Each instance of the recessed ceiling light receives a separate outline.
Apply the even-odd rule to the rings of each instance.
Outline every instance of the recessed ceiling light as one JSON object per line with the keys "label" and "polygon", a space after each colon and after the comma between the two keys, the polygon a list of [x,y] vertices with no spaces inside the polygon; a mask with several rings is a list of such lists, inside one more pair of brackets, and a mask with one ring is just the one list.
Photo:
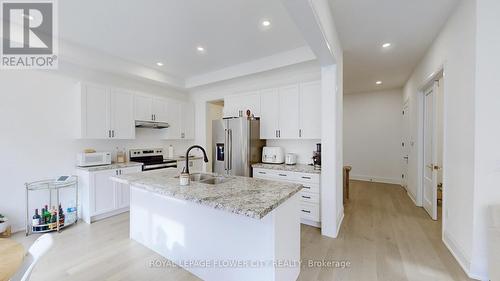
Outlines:
{"label": "recessed ceiling light", "polygon": [[165,65],[161,62],[157,62],[156,65],[158,66],[162,66]]}
{"label": "recessed ceiling light", "polygon": [[203,54],[207,51],[206,50],[203,46],[197,46],[196,49],[197,52],[201,54]]}
{"label": "recessed ceiling light", "polygon": [[376,82],[377,85],[381,85],[382,83],[382,81],[376,81]]}
{"label": "recessed ceiling light", "polygon": [[262,26],[265,27],[269,27],[271,24],[272,23],[268,20],[263,20],[261,23]]}
{"label": "recessed ceiling light", "polygon": [[384,48],[388,48],[392,46],[392,44],[390,43],[385,43],[381,46]]}

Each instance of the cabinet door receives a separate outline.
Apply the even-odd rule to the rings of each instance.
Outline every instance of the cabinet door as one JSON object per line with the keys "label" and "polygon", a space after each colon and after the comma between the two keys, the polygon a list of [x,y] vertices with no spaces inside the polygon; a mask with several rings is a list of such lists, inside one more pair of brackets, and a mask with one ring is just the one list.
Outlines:
{"label": "cabinet door", "polygon": [[181,122],[182,126],[181,133],[181,138],[184,139],[194,139],[195,135],[195,113],[194,104],[190,102],[184,102],[186,103],[182,103],[182,108],[181,110],[182,114],[182,118]]}
{"label": "cabinet door", "polygon": [[168,122],[167,117],[166,104],[166,100],[157,98],[153,98],[152,101],[152,108],[153,120],[155,121]]}
{"label": "cabinet door", "polygon": [[109,95],[106,88],[92,85],[84,85],[82,90],[83,90],[81,103],[82,117],[82,138],[93,139],[106,139],[110,136],[109,99]]}
{"label": "cabinet door", "polygon": [[281,139],[297,139],[299,136],[299,85],[293,85],[291,86],[283,87],[279,89],[279,130],[278,137]]}
{"label": "cabinet door", "polygon": [[241,97],[239,108],[242,112],[242,116],[246,116],[246,111],[249,110],[252,112],[250,113],[255,115],[253,116],[259,117],[261,116],[260,109],[261,104],[260,101],[260,96],[259,92],[251,92],[253,93],[248,93]]}
{"label": "cabinet door", "polygon": [[134,102],[134,112],[135,120],[148,121],[152,121],[152,98],[147,96],[135,95]]}
{"label": "cabinet door", "polygon": [[93,179],[91,199],[93,204],[92,204],[91,208],[93,211],[91,215],[96,215],[108,212],[115,210],[116,202],[116,188],[114,182],[110,181],[110,177],[116,175],[116,170],[107,170],[103,171],[93,172]]}
{"label": "cabinet door", "polygon": [[[115,185],[117,192],[117,209],[129,207],[130,203],[130,189],[129,185],[117,183],[115,181]],[[132,168],[127,168],[121,169],[121,175],[139,172],[141,171],[141,167],[130,167]]]}
{"label": "cabinet door", "polygon": [[280,108],[279,104],[280,100],[279,95],[277,89],[268,89],[260,92],[260,99],[261,103],[260,112],[261,117],[260,122],[260,139],[277,139],[277,134],[279,118],[279,112]]}
{"label": "cabinet door", "polygon": [[112,136],[116,139],[133,139],[135,138],[134,109],[134,98],[133,94],[124,91],[116,90],[112,90],[110,95],[111,105],[111,129],[113,132]]}
{"label": "cabinet door", "polygon": [[166,139],[181,139],[181,128],[182,126],[181,121],[182,115],[181,117],[181,112],[182,106],[180,102],[170,99],[166,101],[166,107],[165,105],[166,111],[166,122],[168,122],[170,126],[167,130]]}
{"label": "cabinet door", "polygon": [[299,110],[300,125],[299,132],[299,137],[303,139],[321,139],[321,85],[319,81],[313,81],[315,82],[304,83],[300,85]]}
{"label": "cabinet door", "polygon": [[231,117],[238,117],[239,115],[239,106],[240,100],[238,96],[226,96],[228,97],[224,97],[224,103],[223,114],[224,118]]}

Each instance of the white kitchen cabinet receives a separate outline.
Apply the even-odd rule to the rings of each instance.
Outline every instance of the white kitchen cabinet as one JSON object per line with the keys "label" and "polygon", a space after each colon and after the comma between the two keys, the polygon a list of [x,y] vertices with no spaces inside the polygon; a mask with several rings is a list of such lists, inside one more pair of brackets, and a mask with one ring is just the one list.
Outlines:
{"label": "white kitchen cabinet", "polygon": [[149,121],[168,122],[167,118],[166,109],[167,101],[166,99],[158,98],[150,96],[142,95],[136,95],[135,98],[134,112],[135,120],[142,121]]}
{"label": "white kitchen cabinet", "polygon": [[261,102],[260,100],[261,96],[258,91],[254,91],[225,97],[224,100],[224,117],[233,117],[246,116],[246,111],[250,110],[251,114],[254,114],[255,117],[261,117]]}
{"label": "white kitchen cabinet", "polygon": [[180,139],[181,137],[182,126],[181,122],[182,118],[182,106],[181,102],[175,100],[169,99],[166,105],[166,119],[170,126],[166,131],[166,139]]}
{"label": "white kitchen cabinet", "polygon": [[124,174],[141,172],[141,166],[134,166],[132,167],[94,171],[90,171],[82,169],[78,169],[79,183],[79,196],[81,204],[80,208],[82,217],[85,222],[89,223],[121,213],[128,211],[129,208],[130,196],[129,186],[111,181],[110,177]]}
{"label": "white kitchen cabinet", "polygon": [[91,181],[93,179],[92,190],[93,195],[92,197],[93,201],[91,205],[92,206],[91,211],[93,215],[97,215],[113,211],[116,205],[117,193],[114,183],[109,178],[115,175],[116,170],[106,170],[93,173]]}
{"label": "white kitchen cabinet", "polygon": [[190,102],[184,102],[182,103],[181,112],[181,117],[182,115],[181,124],[181,139],[194,139],[195,137],[195,111],[194,104]]}
{"label": "white kitchen cabinet", "polygon": [[135,130],[133,114],[133,95],[125,91],[89,84],[82,84],[79,86],[80,102],[80,138],[89,139],[131,139],[135,138]]}
{"label": "white kitchen cabinet", "polygon": [[135,95],[134,100],[134,112],[135,120],[146,121],[151,121],[153,120],[152,107],[152,98],[148,96],[139,95]]}
{"label": "white kitchen cabinet", "polygon": [[279,122],[279,100],[280,102],[279,94],[277,89],[269,89],[260,91],[261,99],[261,107],[260,130],[260,139],[278,139]]}
{"label": "white kitchen cabinet", "polygon": [[297,139],[299,136],[299,85],[288,86],[279,88],[279,120],[278,139]]}
{"label": "white kitchen cabinet", "polygon": [[110,110],[111,108],[110,121],[111,125],[110,128],[112,131],[112,138],[119,139],[134,139],[135,137],[134,110],[134,94],[120,90],[111,90],[110,99]]}
{"label": "white kitchen cabinet", "polygon": [[110,137],[109,130],[110,125],[109,104],[108,91],[105,87],[83,84],[79,85],[80,95],[81,125],[81,130],[80,134],[81,138],[90,139],[106,139]]}
{"label": "white kitchen cabinet", "polygon": [[300,83],[299,106],[299,138],[304,139],[321,139],[321,120],[320,116],[321,102],[321,81],[312,81],[314,82]]}
{"label": "white kitchen cabinet", "polygon": [[320,184],[320,174],[313,174],[287,171],[275,170],[271,169],[253,168],[253,177],[262,179],[286,182],[298,183],[303,185],[303,188],[300,192],[300,196],[301,202],[299,211],[301,215],[301,223],[317,227],[320,227],[321,218],[320,215],[320,199],[321,195]]}

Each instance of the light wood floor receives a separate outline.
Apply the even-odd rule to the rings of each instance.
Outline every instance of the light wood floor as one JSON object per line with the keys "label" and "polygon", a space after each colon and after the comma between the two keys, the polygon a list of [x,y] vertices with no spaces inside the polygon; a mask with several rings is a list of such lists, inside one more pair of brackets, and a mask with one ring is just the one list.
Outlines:
{"label": "light wood floor", "polygon": [[[304,265],[299,280],[307,281],[324,280],[437,280],[469,280],[441,241],[441,224],[431,220],[423,210],[414,206],[401,187],[394,185],[351,181],[351,198],[345,210],[345,217],[341,231],[337,239],[322,237],[318,229],[302,225],[301,241],[301,253]],[[55,245],[40,262],[35,269],[31,280],[69,280],[74,281],[87,280],[200,280],[181,268],[149,268],[150,261],[165,259],[128,238],[128,214],[124,214],[89,225],[81,223],[58,234],[54,235]],[[307,267],[308,260],[349,261],[351,266],[344,268],[322,267]],[[26,237],[19,232],[13,237],[28,247],[37,236]]]}

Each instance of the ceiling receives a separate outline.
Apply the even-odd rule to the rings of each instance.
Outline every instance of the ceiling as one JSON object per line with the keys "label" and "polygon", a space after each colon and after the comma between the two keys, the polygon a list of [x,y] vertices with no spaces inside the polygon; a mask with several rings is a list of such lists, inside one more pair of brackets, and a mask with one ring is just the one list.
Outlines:
{"label": "ceiling", "polygon": [[[337,29],[344,52],[344,93],[351,93],[400,88],[405,84],[414,69],[440,31],[459,0],[330,0]],[[387,41],[393,45],[389,48],[383,49],[381,45]],[[382,81],[383,85],[375,85],[376,81]]]}
{"label": "ceiling", "polygon": [[[151,67],[168,74],[183,79],[213,71],[306,46],[305,42],[282,6],[281,1],[253,0],[125,0],[118,1],[104,0],[86,0],[84,1],[59,1],[59,34],[62,39],[145,66]],[[263,31],[260,24],[263,19],[269,19],[272,25],[270,29]],[[197,54],[196,47],[201,45],[206,49],[206,54]],[[158,67],[155,62],[162,62],[164,66]]]}

